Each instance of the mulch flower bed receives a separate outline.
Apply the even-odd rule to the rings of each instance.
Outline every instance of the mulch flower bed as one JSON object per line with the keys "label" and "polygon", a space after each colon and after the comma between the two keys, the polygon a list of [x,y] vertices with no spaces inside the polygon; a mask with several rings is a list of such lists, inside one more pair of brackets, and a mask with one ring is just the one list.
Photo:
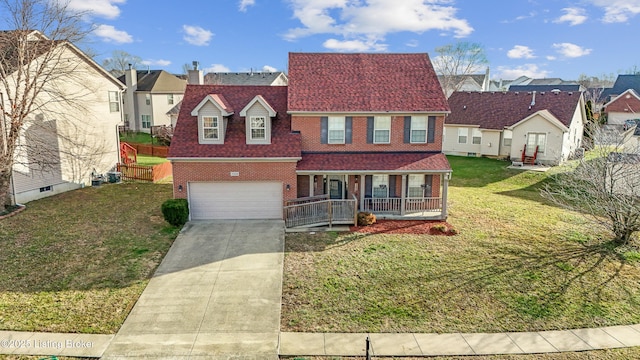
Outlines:
{"label": "mulch flower bed", "polygon": [[374,233],[397,234],[419,234],[440,235],[451,236],[457,234],[457,232],[451,225],[446,222],[442,221],[412,220],[377,220],[374,224],[367,226],[351,226],[349,231],[361,233]]}

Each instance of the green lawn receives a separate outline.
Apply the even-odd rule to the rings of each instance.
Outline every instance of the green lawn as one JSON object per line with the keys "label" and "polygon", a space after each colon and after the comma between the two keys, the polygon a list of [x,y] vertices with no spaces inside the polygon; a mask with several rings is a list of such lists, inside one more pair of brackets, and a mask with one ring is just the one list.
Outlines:
{"label": "green lawn", "polygon": [[[125,132],[120,135],[120,141],[123,142],[127,142],[145,144],[151,144],[152,142],[152,138],[150,134],[149,133],[137,132]],[[153,140],[153,142],[157,144],[157,140]]]}
{"label": "green lawn", "polygon": [[166,158],[157,157],[148,155],[138,154],[137,157],[137,162],[136,164],[140,165],[151,166],[160,164],[164,163],[168,161]]}
{"label": "green lawn", "polygon": [[288,234],[286,238],[285,274],[283,288],[282,331],[411,332],[470,332],[529,331],[640,323],[640,262],[628,260],[598,239],[603,235],[580,216],[555,207],[540,197],[539,188],[547,179],[548,174],[507,169],[508,162],[479,158],[449,157],[454,172],[449,191],[449,221],[460,233],[456,236],[405,235],[344,233]]}
{"label": "green lawn", "polygon": [[160,211],[161,202],[172,197],[170,185],[139,183],[123,183],[84,188],[28,203],[26,210],[15,216],[0,221],[0,305],[0,330],[95,333],[116,333],[143,290],[150,277],[177,235],[178,230],[165,222]]}

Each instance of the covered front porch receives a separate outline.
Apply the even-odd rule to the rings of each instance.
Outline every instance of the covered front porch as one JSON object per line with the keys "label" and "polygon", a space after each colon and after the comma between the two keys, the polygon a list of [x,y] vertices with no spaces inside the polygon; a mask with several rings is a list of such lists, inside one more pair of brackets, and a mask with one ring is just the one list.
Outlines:
{"label": "covered front porch", "polygon": [[[338,203],[343,207],[353,208],[354,216],[342,216],[341,223],[355,223],[355,212],[370,212],[382,219],[406,219],[443,220],[447,218],[447,204],[448,182],[452,173],[444,154],[407,153],[403,154],[389,153],[375,153],[368,156],[349,154],[307,154],[299,164],[297,172],[297,202],[293,202],[285,206],[285,219],[294,209],[300,213],[304,213],[302,203],[311,208],[313,202],[320,201],[327,202],[327,208],[335,209]],[[328,155],[331,161],[326,163]]]}

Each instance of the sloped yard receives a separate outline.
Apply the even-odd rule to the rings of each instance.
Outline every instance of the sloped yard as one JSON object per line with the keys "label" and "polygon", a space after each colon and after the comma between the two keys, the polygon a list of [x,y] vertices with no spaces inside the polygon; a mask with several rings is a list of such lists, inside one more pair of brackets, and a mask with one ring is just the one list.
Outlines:
{"label": "sloped yard", "polygon": [[26,210],[15,216],[0,221],[0,314],[0,330],[96,333],[115,333],[142,292],[148,280],[177,235],[178,229],[169,226],[163,219],[160,209],[161,202],[171,197],[171,186],[141,183],[106,184],[97,188],[89,187],[29,203]]}
{"label": "sloped yard", "polygon": [[597,240],[603,236],[580,216],[552,206],[539,196],[539,187],[548,174],[506,169],[507,162],[485,159],[450,157],[454,172],[449,195],[450,216],[447,222],[460,233],[454,236],[437,236],[424,234],[372,233],[342,233],[288,234],[286,240],[285,272],[282,319],[282,331],[397,332],[480,332],[548,330],[621,324],[640,323],[640,265],[637,254],[630,249],[617,251]]}

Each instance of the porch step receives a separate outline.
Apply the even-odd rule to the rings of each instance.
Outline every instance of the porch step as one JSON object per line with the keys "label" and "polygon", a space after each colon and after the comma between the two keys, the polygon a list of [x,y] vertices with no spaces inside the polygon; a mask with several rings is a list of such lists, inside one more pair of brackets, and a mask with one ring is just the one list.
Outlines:
{"label": "porch step", "polygon": [[523,161],[524,164],[532,165],[536,164],[535,163],[536,158],[532,156],[525,156],[525,157]]}

